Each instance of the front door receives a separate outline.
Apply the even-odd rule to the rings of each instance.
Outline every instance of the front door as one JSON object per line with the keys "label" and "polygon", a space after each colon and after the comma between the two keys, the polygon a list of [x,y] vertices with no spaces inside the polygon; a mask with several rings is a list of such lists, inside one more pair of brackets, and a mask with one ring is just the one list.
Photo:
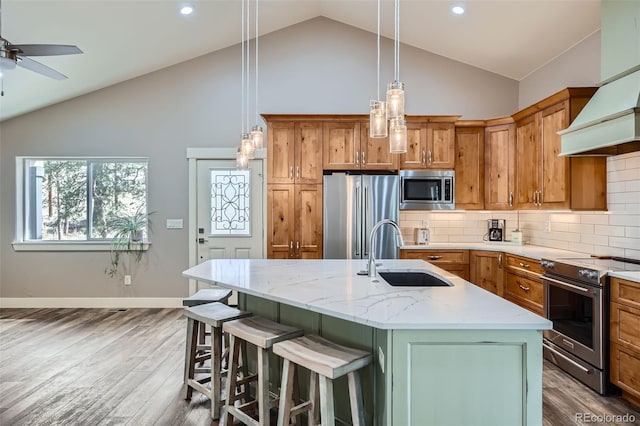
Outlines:
{"label": "front door", "polygon": [[[237,170],[235,160],[220,159],[218,160],[198,160],[196,164],[197,188],[196,216],[197,248],[196,254],[198,263],[211,259],[236,258],[240,259],[255,258],[264,258],[264,233],[263,229],[264,213],[263,160],[250,160],[249,170]],[[198,289],[209,285],[202,283],[198,283]]]}

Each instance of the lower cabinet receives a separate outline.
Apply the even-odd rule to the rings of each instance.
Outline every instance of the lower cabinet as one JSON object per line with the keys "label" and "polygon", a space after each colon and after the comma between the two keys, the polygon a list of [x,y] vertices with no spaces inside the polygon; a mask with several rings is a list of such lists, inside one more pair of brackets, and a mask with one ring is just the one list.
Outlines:
{"label": "lower cabinet", "polygon": [[610,284],[611,288],[610,321],[610,381],[623,390],[623,397],[640,406],[640,283],[616,278],[612,278]]}
{"label": "lower cabinet", "polygon": [[323,255],[322,220],[322,184],[269,184],[267,188],[267,258],[272,259],[321,259]]}
{"label": "lower cabinet", "polygon": [[538,260],[507,254],[506,255],[506,282],[504,288],[504,298],[539,315],[544,316],[544,286],[541,277],[543,271]]}
{"label": "lower cabinet", "polygon": [[503,262],[504,254],[500,252],[482,251],[472,250],[470,253],[470,282],[484,289],[502,297],[504,293],[504,275]]}
{"label": "lower cabinet", "polygon": [[466,280],[469,281],[469,250],[450,250],[428,249],[406,249],[400,251],[400,259],[421,259],[433,264]]}

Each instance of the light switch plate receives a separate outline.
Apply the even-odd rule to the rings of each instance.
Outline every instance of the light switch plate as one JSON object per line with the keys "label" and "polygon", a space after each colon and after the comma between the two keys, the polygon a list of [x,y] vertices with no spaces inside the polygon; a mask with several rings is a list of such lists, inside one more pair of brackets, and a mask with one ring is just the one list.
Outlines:
{"label": "light switch plate", "polygon": [[182,229],[183,227],[183,219],[167,219],[166,222],[166,228],[169,229]]}

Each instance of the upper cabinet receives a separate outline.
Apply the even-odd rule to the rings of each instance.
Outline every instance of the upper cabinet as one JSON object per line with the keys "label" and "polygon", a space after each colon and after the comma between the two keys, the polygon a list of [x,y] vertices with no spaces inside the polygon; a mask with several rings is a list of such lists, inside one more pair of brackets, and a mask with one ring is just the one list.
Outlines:
{"label": "upper cabinet", "polygon": [[268,183],[296,183],[315,184],[322,183],[322,122],[272,121],[267,120]]}
{"label": "upper cabinet", "polygon": [[455,200],[456,208],[469,210],[473,209],[480,210],[484,208],[484,188],[483,181],[485,172],[484,157],[484,134],[485,130],[483,121],[458,121],[455,126]]}
{"label": "upper cabinet", "polygon": [[514,115],[515,125],[515,145],[516,165],[514,203],[516,209],[528,209],[537,208],[554,209],[595,210],[606,209],[606,158],[568,157],[558,157],[561,150],[561,140],[557,132],[566,129],[595,92],[596,88],[571,88],[562,91]]}
{"label": "upper cabinet", "polygon": [[383,138],[369,138],[369,122],[365,121],[360,124],[360,132],[361,155],[360,162],[362,170],[397,170],[399,165],[399,155],[390,153],[389,137]]}
{"label": "upper cabinet", "polygon": [[498,119],[488,120],[485,130],[485,136],[484,165],[485,169],[484,180],[484,208],[488,210],[508,210],[514,208],[515,164],[515,129],[512,117]]}
{"label": "upper cabinet", "polygon": [[401,155],[400,169],[453,169],[455,165],[455,122],[459,116],[428,117],[424,116],[407,117],[407,153]]}

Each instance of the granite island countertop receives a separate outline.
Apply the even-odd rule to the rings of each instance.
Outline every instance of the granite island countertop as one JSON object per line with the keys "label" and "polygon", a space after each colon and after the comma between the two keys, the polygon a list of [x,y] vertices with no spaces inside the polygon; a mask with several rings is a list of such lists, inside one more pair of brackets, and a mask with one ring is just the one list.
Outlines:
{"label": "granite island countertop", "polygon": [[425,271],[452,283],[452,287],[392,287],[382,279],[375,283],[367,276],[356,275],[358,271],[366,268],[367,260],[328,260],[219,259],[206,261],[183,272],[185,277],[231,289],[254,296],[381,329],[492,329],[496,330],[521,329],[549,329],[553,326],[550,321],[480,288],[448,272],[421,260],[383,260],[377,271],[394,270]]}

